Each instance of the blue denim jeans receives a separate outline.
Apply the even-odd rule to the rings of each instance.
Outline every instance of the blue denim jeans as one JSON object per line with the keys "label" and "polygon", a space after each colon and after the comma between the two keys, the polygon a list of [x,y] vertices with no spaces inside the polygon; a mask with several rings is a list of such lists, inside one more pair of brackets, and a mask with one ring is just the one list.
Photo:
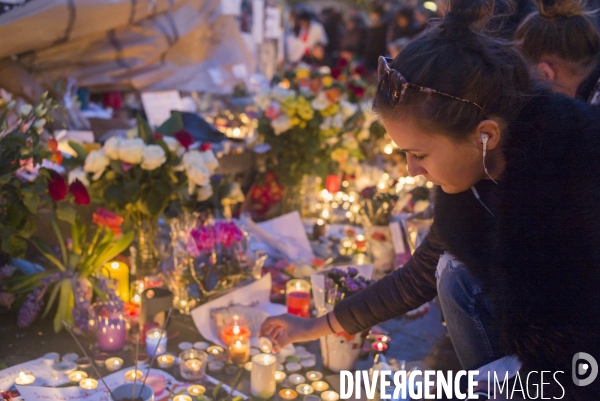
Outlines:
{"label": "blue denim jeans", "polygon": [[492,328],[494,316],[491,306],[481,287],[468,271],[465,265],[458,261],[448,254],[444,254],[440,258],[436,273],[438,295],[450,337],[463,369],[468,370],[480,367],[504,356],[501,345],[500,334]]}

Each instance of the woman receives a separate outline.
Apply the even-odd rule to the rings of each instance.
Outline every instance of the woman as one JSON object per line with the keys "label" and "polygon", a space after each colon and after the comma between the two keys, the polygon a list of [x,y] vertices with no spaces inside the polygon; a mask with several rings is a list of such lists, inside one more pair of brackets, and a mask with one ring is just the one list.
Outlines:
{"label": "woman", "polygon": [[[519,26],[515,34],[515,40],[523,53],[534,65],[541,77],[550,82],[554,91],[559,92],[571,97],[575,97],[579,88],[597,65],[600,52],[600,37],[594,24],[585,12],[583,4],[577,0],[564,0],[551,3],[538,1],[539,10],[528,15]],[[589,88],[585,96],[587,101],[592,88]],[[598,79],[596,75],[594,82]]]}
{"label": "woman", "polygon": [[339,303],[329,315],[309,320],[287,315],[269,318],[261,327],[261,334],[274,338],[278,348],[290,342],[305,341],[342,330],[355,333],[416,308],[438,295],[455,349],[464,369],[475,369],[503,357],[516,355],[522,363],[520,378],[534,371],[560,371],[561,388],[554,383],[544,387],[544,397],[554,397],[572,400],[598,400],[600,379],[585,387],[575,386],[571,377],[573,355],[583,351],[600,360],[600,198],[600,117],[584,104],[547,90],[536,83],[521,55],[507,43],[484,36],[475,30],[488,18],[494,4],[468,0],[451,0],[449,11],[437,26],[431,27],[403,49],[391,65],[380,59],[378,90],[374,106],[393,141],[407,153],[409,174],[422,175],[439,186],[436,196],[434,222],[429,235],[404,267],[394,272],[357,295]]}

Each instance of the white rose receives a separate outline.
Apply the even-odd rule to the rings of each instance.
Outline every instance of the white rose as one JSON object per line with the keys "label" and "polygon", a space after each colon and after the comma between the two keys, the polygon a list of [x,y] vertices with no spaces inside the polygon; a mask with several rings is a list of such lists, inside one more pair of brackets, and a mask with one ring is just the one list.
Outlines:
{"label": "white rose", "polygon": [[341,113],[339,113],[334,116],[331,124],[333,128],[341,129],[343,126],[344,121],[343,117]]}
{"label": "white rose", "polygon": [[346,100],[342,100],[340,103],[342,113],[345,118],[348,118],[354,115],[358,110],[358,105],[352,103]]}
{"label": "white rose", "polygon": [[161,139],[164,141],[168,148],[170,152],[177,153],[180,148],[181,150],[181,146],[178,140],[170,136],[165,136]]}
{"label": "white rose", "polygon": [[205,165],[204,158],[199,150],[192,150],[188,152],[187,152],[183,155],[182,162],[183,167],[186,169],[190,166],[197,165],[195,166]]}
{"label": "white rose", "polygon": [[166,155],[164,150],[161,146],[157,145],[149,145],[144,148],[142,155],[143,159],[142,162],[141,167],[146,170],[153,170],[163,165],[166,161]]}
{"label": "white rose", "polygon": [[123,139],[121,137],[117,136],[111,136],[105,143],[103,147],[107,156],[111,159],[114,160],[119,160],[119,150]]}
{"label": "white rose", "polygon": [[320,130],[325,131],[331,128],[332,120],[332,118],[330,117],[326,117],[320,125]]}
{"label": "white rose", "polygon": [[274,120],[271,121],[271,124],[275,132],[275,135],[279,135],[284,132],[288,130],[293,127],[292,126],[291,120],[288,115],[283,114]]}
{"label": "white rose", "polygon": [[201,152],[202,157],[205,164],[209,170],[211,174],[215,174],[214,173],[217,169],[219,167],[219,163],[213,151],[211,149]]}
{"label": "white rose", "polygon": [[103,173],[110,162],[109,158],[105,155],[104,148],[99,150],[94,150],[87,155],[84,165],[84,170],[89,173],[93,173],[93,180],[98,180]]}
{"label": "white rose", "polygon": [[136,127],[126,131],[126,138],[131,139],[138,138],[139,136],[139,132],[137,127]]}
{"label": "white rose", "polygon": [[20,107],[20,115],[23,117],[25,117],[29,115],[33,109],[32,105],[28,104],[25,104]]}
{"label": "white rose", "polygon": [[206,200],[210,198],[213,194],[213,191],[212,186],[208,185],[206,186],[200,187],[197,192],[197,200],[201,202]]}
{"label": "white rose", "polygon": [[82,183],[87,187],[89,186],[89,181],[86,173],[83,168],[79,167],[68,173],[68,185],[72,184],[75,180],[79,180]]}
{"label": "white rose", "polygon": [[123,140],[120,144],[119,151],[119,159],[127,163],[134,164],[138,164],[142,162],[145,145],[144,141],[138,137],[133,139],[127,139]]}
{"label": "white rose", "polygon": [[329,105],[330,107],[331,103],[327,97],[326,93],[323,91],[319,93],[319,95],[311,102],[311,106],[316,110],[320,111],[326,109]]}
{"label": "white rose", "polygon": [[44,127],[46,123],[46,119],[44,118],[42,118],[34,122],[33,127],[38,131],[42,130]]}
{"label": "white rose", "polygon": [[187,167],[188,185],[188,192],[191,196],[196,186],[203,187],[209,185],[210,179],[210,172],[207,167],[203,164],[192,164]]}

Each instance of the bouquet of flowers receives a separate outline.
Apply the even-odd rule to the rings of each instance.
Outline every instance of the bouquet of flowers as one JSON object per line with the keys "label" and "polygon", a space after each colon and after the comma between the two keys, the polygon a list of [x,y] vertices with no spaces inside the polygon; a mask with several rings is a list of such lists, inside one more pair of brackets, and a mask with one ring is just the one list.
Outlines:
{"label": "bouquet of flowers", "polygon": [[357,293],[364,289],[373,282],[358,275],[358,270],[353,267],[349,267],[346,271],[341,269],[333,268],[326,273],[325,288],[327,296],[327,301],[329,304],[333,304]]}
{"label": "bouquet of flowers", "polygon": [[326,175],[331,158],[330,153],[342,139],[342,134],[358,129],[362,115],[359,110],[359,105],[353,102],[349,96],[345,84],[335,80],[331,75],[322,73],[304,65],[299,65],[294,69],[286,72],[281,80],[266,92],[257,96],[257,103],[262,111],[258,127],[259,132],[272,147],[273,159],[278,163],[277,170],[282,184],[287,187],[298,185],[305,174]]}
{"label": "bouquet of flowers", "polygon": [[[88,331],[92,296],[94,291],[100,299],[122,303],[116,294],[110,280],[101,274],[102,267],[128,248],[133,239],[133,231],[123,235],[120,230],[123,218],[107,210],[99,208],[93,215],[93,221],[96,226],[94,234],[90,237],[86,225],[81,222],[73,209],[64,206],[51,215],[51,224],[55,233],[61,254],[56,254],[45,242],[33,236],[30,241],[52,266],[50,270],[31,275],[15,275],[8,287],[9,291],[16,294],[28,294],[19,311],[18,318],[18,327],[26,327],[36,319],[44,304],[44,295],[50,293],[42,318],[47,315],[54,303],[58,300],[58,306],[54,321],[54,331],[61,331],[63,319],[72,326],[74,322],[81,332]],[[68,223],[71,227],[71,239],[64,239],[58,224],[59,220]]]}

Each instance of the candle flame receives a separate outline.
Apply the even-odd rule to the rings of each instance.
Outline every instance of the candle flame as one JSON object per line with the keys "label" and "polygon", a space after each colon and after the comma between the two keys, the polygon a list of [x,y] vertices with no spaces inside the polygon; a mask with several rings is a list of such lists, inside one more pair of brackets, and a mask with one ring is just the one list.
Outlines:
{"label": "candle flame", "polygon": [[240,327],[238,326],[234,326],[233,329],[233,333],[235,334],[239,334],[240,332]]}
{"label": "candle flame", "polygon": [[26,374],[25,376],[24,372],[20,372],[20,374],[19,374],[22,379],[26,379]]}
{"label": "candle flame", "polygon": [[237,348],[241,348],[242,344],[241,341],[237,340],[235,344],[236,349]]}
{"label": "candle flame", "polygon": [[111,268],[115,269],[119,268],[119,262],[115,262],[117,261],[111,263]]}

